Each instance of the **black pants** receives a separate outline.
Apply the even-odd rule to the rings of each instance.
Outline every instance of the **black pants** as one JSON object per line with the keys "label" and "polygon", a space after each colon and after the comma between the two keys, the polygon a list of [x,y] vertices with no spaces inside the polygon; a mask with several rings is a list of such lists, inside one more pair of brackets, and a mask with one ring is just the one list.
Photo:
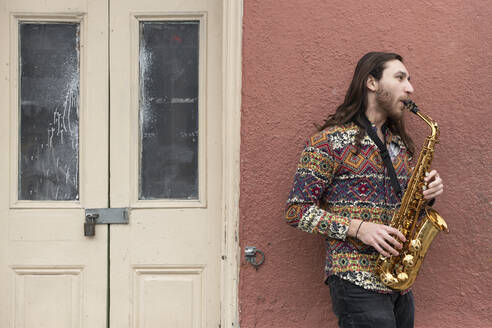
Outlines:
{"label": "black pants", "polygon": [[339,321],[339,327],[346,328],[410,328],[414,327],[414,309],[413,296],[411,291],[403,295],[399,293],[384,294],[364,289],[349,282],[335,276],[330,276],[326,282],[330,288],[333,310]]}

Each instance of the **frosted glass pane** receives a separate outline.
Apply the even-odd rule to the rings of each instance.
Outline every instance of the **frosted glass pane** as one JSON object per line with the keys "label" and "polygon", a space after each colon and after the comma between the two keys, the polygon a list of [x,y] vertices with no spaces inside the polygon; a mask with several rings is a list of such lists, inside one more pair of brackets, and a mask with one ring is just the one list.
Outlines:
{"label": "frosted glass pane", "polygon": [[20,92],[19,99],[20,128],[19,135],[19,185],[18,196],[20,200],[79,200],[79,30],[79,23],[19,23],[20,52],[19,65]]}
{"label": "frosted glass pane", "polygon": [[159,22],[140,22],[139,74],[140,84],[140,167],[139,199],[198,199],[198,142],[199,138],[198,123],[198,91],[199,21],[169,21]]}

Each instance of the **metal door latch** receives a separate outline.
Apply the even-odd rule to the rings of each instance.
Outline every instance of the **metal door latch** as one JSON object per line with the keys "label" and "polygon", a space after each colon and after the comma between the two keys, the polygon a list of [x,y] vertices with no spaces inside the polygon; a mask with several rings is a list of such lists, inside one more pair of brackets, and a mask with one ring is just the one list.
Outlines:
{"label": "metal door latch", "polygon": [[[264,263],[265,257],[264,253],[260,250],[253,246],[249,246],[245,247],[245,257],[246,261],[250,263],[254,266],[257,271],[258,267]],[[256,261],[257,254],[260,254],[260,258],[258,262]]]}
{"label": "metal door latch", "polygon": [[95,224],[128,224],[129,221],[128,216],[128,208],[100,208],[96,209],[85,209],[84,236],[95,236]]}

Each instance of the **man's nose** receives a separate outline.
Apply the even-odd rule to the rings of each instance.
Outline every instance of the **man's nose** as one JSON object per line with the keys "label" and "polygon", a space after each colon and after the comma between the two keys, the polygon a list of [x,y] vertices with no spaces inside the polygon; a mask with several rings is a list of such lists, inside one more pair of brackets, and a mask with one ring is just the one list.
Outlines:
{"label": "man's nose", "polygon": [[410,81],[406,81],[405,90],[406,93],[410,94],[414,92],[413,86],[411,85]]}

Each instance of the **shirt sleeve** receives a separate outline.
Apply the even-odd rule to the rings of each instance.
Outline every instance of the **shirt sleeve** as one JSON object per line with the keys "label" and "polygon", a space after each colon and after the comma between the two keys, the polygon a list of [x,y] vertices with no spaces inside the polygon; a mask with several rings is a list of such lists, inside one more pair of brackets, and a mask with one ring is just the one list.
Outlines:
{"label": "shirt sleeve", "polygon": [[322,149],[307,144],[302,153],[298,164],[294,179],[293,186],[286,204],[285,219],[288,224],[301,230],[311,233],[324,235],[328,237],[345,240],[350,223],[350,219],[337,214],[331,213],[320,206],[321,201],[324,194],[331,186],[333,175],[336,170],[338,165],[328,153]]}

